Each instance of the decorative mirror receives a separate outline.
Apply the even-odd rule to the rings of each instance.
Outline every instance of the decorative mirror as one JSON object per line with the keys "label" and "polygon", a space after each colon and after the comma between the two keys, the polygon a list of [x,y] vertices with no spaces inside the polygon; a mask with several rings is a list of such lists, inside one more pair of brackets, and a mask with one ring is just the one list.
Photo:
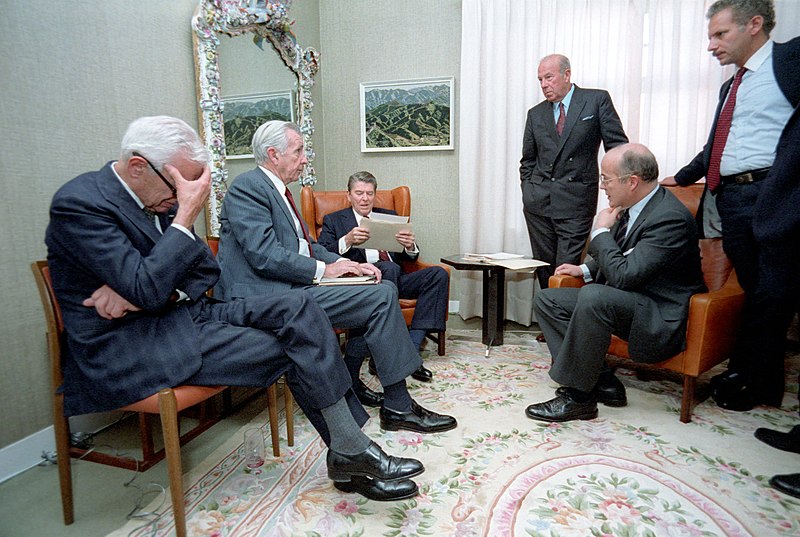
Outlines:
{"label": "decorative mirror", "polygon": [[[269,108],[288,109],[303,134],[306,154],[309,162],[300,178],[301,185],[313,185],[316,181],[315,172],[311,163],[314,157],[312,138],[314,129],[311,117],[312,106],[311,91],[318,68],[319,56],[317,51],[311,48],[302,48],[291,31],[288,16],[291,0],[201,0],[192,19],[200,124],[199,132],[211,155],[212,190],[206,213],[207,234],[218,236],[220,207],[226,191],[228,175],[225,158],[247,158],[249,151],[249,139],[245,142],[237,123],[228,123],[236,138],[230,141],[235,156],[229,156],[226,140],[224,111],[227,101],[232,112],[260,107],[265,114]],[[253,46],[257,54],[270,54],[271,47],[296,79],[296,87],[278,91],[268,91],[239,95],[227,94],[223,97],[220,73],[220,33],[232,37],[253,33]],[[249,65],[246,73],[249,78],[258,78],[259,72],[257,66]],[[263,73],[264,80],[273,80],[269,74]]]}

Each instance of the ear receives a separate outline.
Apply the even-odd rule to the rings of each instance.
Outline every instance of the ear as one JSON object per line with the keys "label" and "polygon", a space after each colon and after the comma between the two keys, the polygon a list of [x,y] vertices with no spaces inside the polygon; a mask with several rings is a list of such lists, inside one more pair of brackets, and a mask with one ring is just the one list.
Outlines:
{"label": "ear", "polygon": [[141,157],[134,155],[128,159],[126,166],[128,173],[131,177],[137,178],[143,175],[143,174],[149,167],[145,160]]}
{"label": "ear", "polygon": [[279,152],[273,147],[269,147],[267,150],[267,156],[270,161],[271,161],[278,156]]}
{"label": "ear", "polygon": [[750,34],[755,36],[762,31],[764,21],[762,15],[757,15],[750,19],[748,24],[750,28]]}

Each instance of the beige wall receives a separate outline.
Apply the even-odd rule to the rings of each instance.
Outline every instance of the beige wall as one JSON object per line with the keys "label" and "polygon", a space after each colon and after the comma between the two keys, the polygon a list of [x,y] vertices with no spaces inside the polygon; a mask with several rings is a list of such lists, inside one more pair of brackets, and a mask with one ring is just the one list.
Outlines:
{"label": "beige wall", "polygon": [[[44,320],[28,263],[46,256],[43,240],[50,198],[59,186],[81,172],[97,169],[116,156],[121,135],[131,120],[142,115],[167,114],[181,117],[196,126],[194,70],[189,22],[196,0],[122,0],[59,2],[1,0],[0,41],[3,51],[0,61],[0,135],[5,143],[0,155],[0,174],[4,195],[0,204],[0,218],[7,246],[0,251],[0,292],[4,306],[0,311],[0,408],[4,408],[0,428],[0,449],[50,425],[49,375],[44,336]],[[340,188],[351,171],[368,168],[382,180],[382,186],[411,185],[415,218],[425,260],[432,260],[450,252],[457,241],[457,152],[361,154],[358,137],[358,82],[457,75],[460,43],[460,4],[459,0],[394,2],[387,1],[295,0],[291,13],[300,44],[321,51],[321,73],[314,88],[315,147],[320,187]],[[253,164],[239,161],[244,169]]]}

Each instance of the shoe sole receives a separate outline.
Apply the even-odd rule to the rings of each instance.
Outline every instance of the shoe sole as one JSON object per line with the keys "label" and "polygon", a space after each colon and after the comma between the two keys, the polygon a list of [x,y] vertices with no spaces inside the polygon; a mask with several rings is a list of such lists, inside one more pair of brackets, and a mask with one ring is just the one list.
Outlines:
{"label": "shoe sole", "polygon": [[365,472],[357,471],[352,472],[340,471],[332,471],[328,468],[328,477],[333,481],[339,483],[351,481],[353,476],[359,476],[389,482],[413,478],[422,474],[425,470],[423,466],[419,471],[406,475],[391,478],[387,478]]}
{"label": "shoe sole", "polygon": [[359,490],[355,487],[350,487],[346,486],[347,483],[351,483],[351,481],[345,482],[336,482],[334,486],[338,490],[348,493],[353,493],[358,494],[372,501],[397,501],[410,498],[415,497],[419,494],[419,488],[415,487],[413,491],[405,494],[389,497],[377,497],[363,491]]}
{"label": "shoe sole", "polygon": [[617,400],[604,400],[598,399],[597,402],[602,404],[608,407],[623,407],[627,406],[627,399]]}
{"label": "shoe sole", "polygon": [[457,428],[457,422],[451,425],[435,428],[424,429],[410,425],[402,425],[388,424],[382,421],[381,420],[380,427],[386,431],[393,431],[406,430],[423,434],[437,433],[449,431]]}
{"label": "shoe sole", "polygon": [[591,414],[586,414],[582,415],[565,417],[560,419],[556,419],[552,418],[534,415],[526,413],[526,416],[531,419],[541,421],[552,423],[558,423],[570,421],[581,420],[590,420],[594,419],[598,417],[598,412],[596,409],[595,412]]}

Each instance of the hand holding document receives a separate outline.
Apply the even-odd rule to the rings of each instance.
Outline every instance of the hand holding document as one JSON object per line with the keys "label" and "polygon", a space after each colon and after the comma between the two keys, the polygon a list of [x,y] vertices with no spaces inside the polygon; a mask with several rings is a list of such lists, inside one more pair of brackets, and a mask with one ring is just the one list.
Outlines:
{"label": "hand holding document", "polygon": [[396,240],[395,236],[398,232],[405,231],[413,231],[413,227],[407,216],[392,215],[379,213],[372,213],[371,218],[361,218],[360,226],[369,230],[370,238],[357,247],[391,251],[397,251],[403,249],[403,246]]}
{"label": "hand holding document", "polygon": [[501,266],[507,269],[517,271],[531,271],[537,267],[550,265],[548,263],[533,259],[525,259],[522,254],[514,254],[503,252],[488,254],[477,254],[467,253],[462,257],[465,261],[486,263]]}

